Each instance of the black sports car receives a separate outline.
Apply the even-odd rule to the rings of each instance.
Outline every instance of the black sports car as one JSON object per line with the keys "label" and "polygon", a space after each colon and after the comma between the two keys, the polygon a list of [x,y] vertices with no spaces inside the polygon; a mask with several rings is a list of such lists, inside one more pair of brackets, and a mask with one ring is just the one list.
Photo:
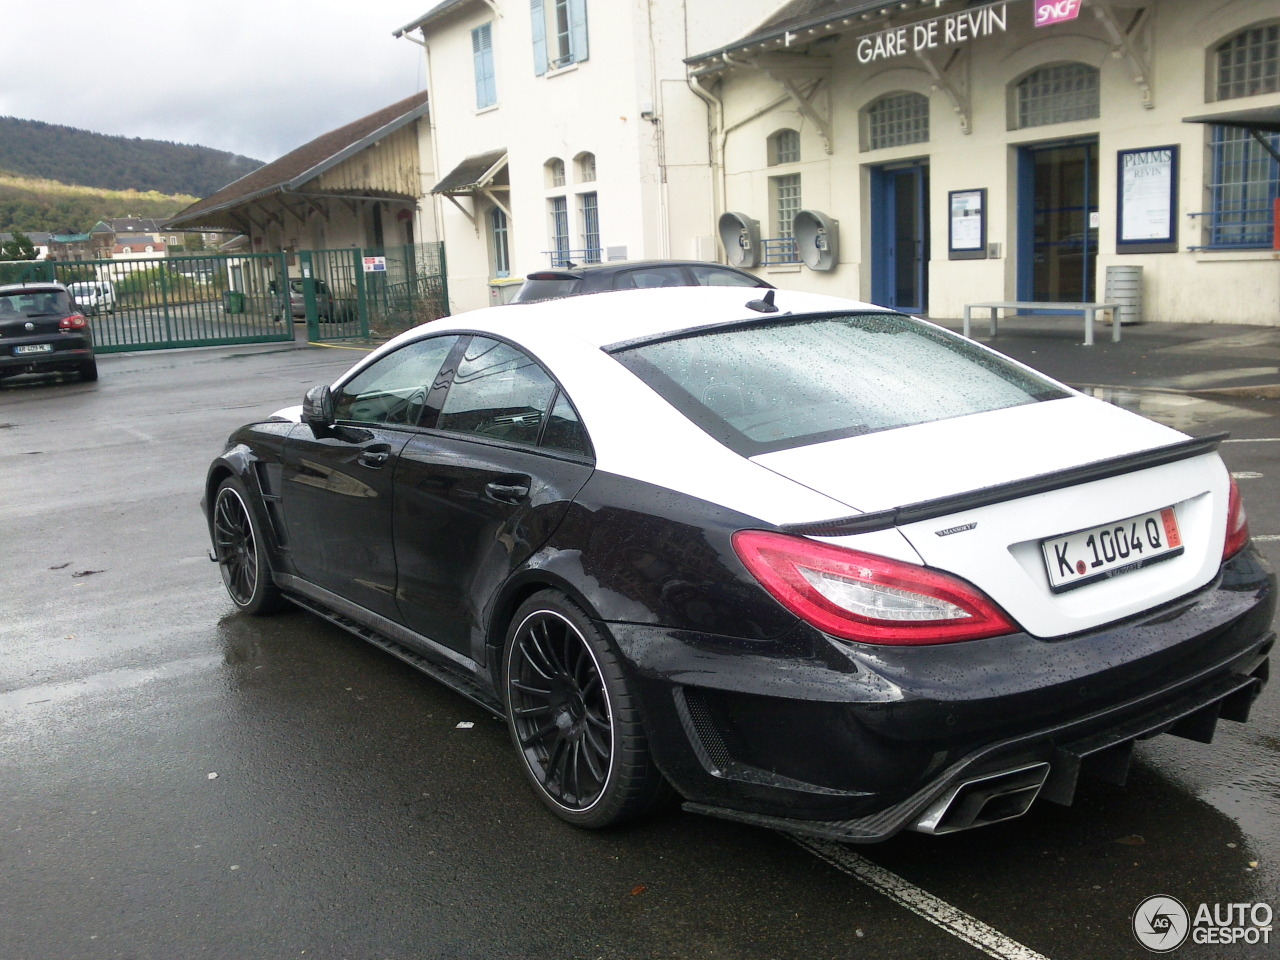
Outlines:
{"label": "black sports car", "polygon": [[484,310],[419,327],[380,347],[332,385],[311,388],[302,404],[237,430],[209,469],[204,499],[215,556],[233,602],[249,614],[296,604],[347,628],[506,718],[523,770],[546,806],[570,823],[597,828],[641,814],[675,791],[696,811],[844,841],[879,841],[906,827],[939,834],[1019,816],[1037,796],[1068,804],[1083,773],[1123,782],[1134,742],[1164,731],[1208,742],[1219,718],[1243,721],[1267,678],[1276,580],[1252,546],[1238,491],[1215,451],[1219,437],[1193,438],[1086,396],[938,327],[861,303],[791,292],[687,288],[613,293]]}

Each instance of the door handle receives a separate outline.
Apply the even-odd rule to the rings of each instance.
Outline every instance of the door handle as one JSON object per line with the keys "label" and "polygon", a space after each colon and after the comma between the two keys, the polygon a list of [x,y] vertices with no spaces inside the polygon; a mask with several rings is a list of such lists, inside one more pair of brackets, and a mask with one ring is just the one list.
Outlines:
{"label": "door handle", "polygon": [[361,453],[356,461],[363,466],[373,469],[378,469],[385,465],[390,458],[390,452],[383,450],[366,450]]}
{"label": "door handle", "polygon": [[486,494],[492,499],[501,502],[515,504],[520,503],[527,499],[530,491],[529,478],[503,478],[513,482],[493,481],[485,485]]}

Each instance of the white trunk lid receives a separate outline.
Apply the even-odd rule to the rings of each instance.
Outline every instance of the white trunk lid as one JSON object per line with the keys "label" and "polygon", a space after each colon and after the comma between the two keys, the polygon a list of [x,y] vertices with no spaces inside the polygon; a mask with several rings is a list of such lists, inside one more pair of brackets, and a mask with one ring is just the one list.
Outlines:
{"label": "white trunk lid", "polygon": [[[1228,475],[1217,454],[1209,454],[905,524],[898,529],[925,565],[957,574],[983,590],[1034,636],[1054,637],[1094,628],[1185,595],[1210,581],[1220,565],[1226,522]],[[929,423],[759,456],[757,463],[851,507],[851,512],[872,513],[1022,480],[1184,441],[1185,435],[1105,403],[1077,396]],[[1184,550],[1178,555],[1057,593],[1052,588],[1042,541],[1151,514],[1172,506]],[[832,541],[872,551],[871,534],[837,538]]]}

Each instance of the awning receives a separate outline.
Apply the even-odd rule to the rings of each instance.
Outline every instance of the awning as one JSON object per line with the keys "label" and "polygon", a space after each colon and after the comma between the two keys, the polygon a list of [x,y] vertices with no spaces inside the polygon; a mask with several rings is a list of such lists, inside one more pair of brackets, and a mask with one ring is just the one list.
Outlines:
{"label": "awning", "polygon": [[1280,104],[1240,110],[1216,112],[1211,114],[1184,118],[1184,122],[1239,127],[1250,131],[1255,130],[1272,133],[1280,131]]}
{"label": "awning", "polygon": [[467,157],[444,178],[432,188],[431,193],[448,195],[469,193],[487,189],[507,165],[507,152],[504,147],[493,151]]}
{"label": "awning", "polygon": [[1280,132],[1280,104],[1266,106],[1230,111],[1225,111],[1184,118],[1184,122],[1233,127],[1245,130],[1280,163],[1280,153],[1264,134]]}

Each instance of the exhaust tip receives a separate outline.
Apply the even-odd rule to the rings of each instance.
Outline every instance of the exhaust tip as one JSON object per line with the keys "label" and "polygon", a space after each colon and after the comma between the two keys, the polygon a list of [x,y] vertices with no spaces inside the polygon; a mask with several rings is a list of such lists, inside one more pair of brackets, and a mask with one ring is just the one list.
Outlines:
{"label": "exhaust tip", "polygon": [[1016,818],[1026,813],[1044,785],[1050,770],[1049,764],[1044,762],[965,781],[953,787],[936,800],[910,828],[919,832],[936,835],[947,834]]}

